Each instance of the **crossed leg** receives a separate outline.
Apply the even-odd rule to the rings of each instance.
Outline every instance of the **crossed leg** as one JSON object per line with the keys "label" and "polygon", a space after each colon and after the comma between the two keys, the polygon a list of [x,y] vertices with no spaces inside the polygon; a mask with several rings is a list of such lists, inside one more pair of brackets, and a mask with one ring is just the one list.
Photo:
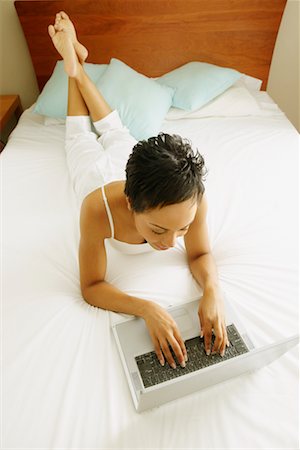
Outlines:
{"label": "crossed leg", "polygon": [[[85,72],[83,64],[88,53],[84,46],[79,43],[74,26],[66,13],[61,12],[56,15],[55,24],[48,27],[49,34],[55,47],[64,60],[64,68],[69,78],[68,87],[68,115],[66,121],[66,142],[65,146],[68,165],[74,189],[80,201],[87,195],[101,186],[115,180],[125,179],[125,166],[136,140],[131,136],[128,130],[122,123],[117,112],[112,110],[94,84]],[[90,116],[98,135],[91,131]]]}
{"label": "crossed leg", "polygon": [[83,64],[88,54],[87,50],[78,40],[74,26],[67,14],[63,11],[56,14],[55,24],[48,27],[49,34],[55,47],[64,60],[64,67],[66,72],[69,77],[68,106],[68,116],[79,115],[90,115],[94,122],[103,118],[113,111],[105,100],[97,88],[87,75],[84,69]]}

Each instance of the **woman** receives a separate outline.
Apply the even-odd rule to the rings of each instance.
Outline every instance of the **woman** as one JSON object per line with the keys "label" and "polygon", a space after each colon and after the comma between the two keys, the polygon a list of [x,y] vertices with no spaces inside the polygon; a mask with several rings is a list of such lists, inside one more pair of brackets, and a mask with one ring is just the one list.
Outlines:
{"label": "woman", "polygon": [[[75,189],[81,201],[80,226],[80,246],[79,253],[81,290],[84,298],[89,304],[105,309],[142,317],[147,325],[159,362],[164,365],[166,361],[175,369],[176,363],[170,350],[172,348],[180,365],[184,367],[187,360],[186,349],[176,323],[166,310],[154,302],[128,295],[106,281],[107,258],[110,258],[108,241],[115,241],[121,246],[140,246],[148,251],[166,251],[175,245],[178,237],[183,235],[190,269],[194,277],[204,292],[199,304],[199,314],[201,333],[204,337],[206,353],[210,355],[212,330],[216,336],[212,352],[219,352],[223,356],[226,348],[229,344],[226,331],[223,300],[215,264],[211,255],[206,224],[207,205],[202,182],[204,163],[202,156],[192,151],[190,144],[179,137],[163,134],[137,143],[120,121],[117,111],[112,111],[101,94],[85,73],[83,65],[88,53],[86,49],[77,39],[75,28],[66,13],[61,12],[56,15],[55,24],[49,26],[48,31],[55,47],[63,58],[65,70],[69,78],[68,115],[66,122],[66,149],[68,163]],[[90,116],[99,137],[91,131]],[[126,180],[124,181],[124,168],[126,164]]]}

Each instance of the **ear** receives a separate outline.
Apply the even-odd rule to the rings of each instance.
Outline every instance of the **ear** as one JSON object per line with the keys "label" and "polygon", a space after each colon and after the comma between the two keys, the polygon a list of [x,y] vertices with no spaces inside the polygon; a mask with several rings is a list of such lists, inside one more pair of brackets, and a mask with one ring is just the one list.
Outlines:
{"label": "ear", "polygon": [[130,201],[130,200],[126,195],[126,201],[128,210],[131,211],[132,209]]}

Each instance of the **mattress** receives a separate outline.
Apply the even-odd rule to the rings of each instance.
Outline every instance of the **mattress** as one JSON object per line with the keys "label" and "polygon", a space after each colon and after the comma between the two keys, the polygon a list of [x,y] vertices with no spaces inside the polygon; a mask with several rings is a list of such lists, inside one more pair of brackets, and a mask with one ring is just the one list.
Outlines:
{"label": "mattress", "polygon": [[[24,112],[1,157],[2,201],[2,359],[2,449],[61,449],[237,449],[298,448],[298,348],[293,349],[263,369],[243,375],[140,414],[135,411],[111,330],[111,321],[122,320],[122,316],[91,306],[85,302],[80,293],[78,259],[79,227],[79,208],[68,172],[64,150],[64,123],[46,123],[43,117],[33,113],[31,108]],[[260,115],[233,117],[208,117],[165,120],[162,125],[162,131],[187,137],[204,156],[208,172],[205,184],[208,203],[208,226],[212,252],[217,265],[221,287],[234,306],[255,344],[262,345],[295,334],[298,328],[298,188],[297,181],[299,136],[289,121],[266,94],[258,91],[257,96],[262,106]],[[185,302],[202,293],[196,289],[185,259],[180,256],[169,265],[157,264],[150,274],[124,263],[124,270],[120,268],[119,282],[123,290],[166,304]]]}

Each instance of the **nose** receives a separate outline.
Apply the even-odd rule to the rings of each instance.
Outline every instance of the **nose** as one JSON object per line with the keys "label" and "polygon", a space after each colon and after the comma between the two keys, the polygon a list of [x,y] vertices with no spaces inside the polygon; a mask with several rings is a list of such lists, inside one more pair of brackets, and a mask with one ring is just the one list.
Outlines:
{"label": "nose", "polygon": [[162,245],[165,247],[174,247],[176,243],[176,237],[177,237],[176,233],[173,233],[165,237],[164,241]]}

